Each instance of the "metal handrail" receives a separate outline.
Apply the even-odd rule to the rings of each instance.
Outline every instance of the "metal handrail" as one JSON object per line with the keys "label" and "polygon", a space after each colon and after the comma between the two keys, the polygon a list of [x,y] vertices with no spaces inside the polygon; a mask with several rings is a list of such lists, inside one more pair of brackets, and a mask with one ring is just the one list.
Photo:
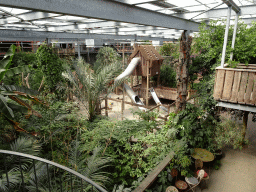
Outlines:
{"label": "metal handrail", "polygon": [[[35,172],[35,165],[34,160],[40,161],[45,163],[48,164],[52,165],[68,172],[74,175],[87,182],[96,188],[100,191],[103,192],[108,192],[105,189],[100,186],[90,179],[79,173],[67,167],[63,166],[59,164],[42,158],[31,155],[21,153],[12,151],[4,150],[0,150],[0,153],[12,155],[15,155],[21,157],[30,158],[28,159],[33,159],[34,169]],[[8,181],[8,175],[7,177],[7,183]],[[35,174],[35,179],[36,177],[36,172]]]}

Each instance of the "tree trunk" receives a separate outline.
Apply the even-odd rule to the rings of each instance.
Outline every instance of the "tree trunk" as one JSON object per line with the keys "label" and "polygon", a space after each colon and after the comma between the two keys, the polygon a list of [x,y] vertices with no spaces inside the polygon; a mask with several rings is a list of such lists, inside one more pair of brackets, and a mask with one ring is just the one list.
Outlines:
{"label": "tree trunk", "polygon": [[184,110],[186,107],[187,88],[188,82],[188,67],[191,62],[190,56],[190,52],[192,40],[192,37],[187,35],[187,31],[184,31],[181,36],[180,45],[180,53],[179,62],[177,66],[177,73],[176,77],[177,81],[177,93],[176,108],[176,112],[178,112]]}

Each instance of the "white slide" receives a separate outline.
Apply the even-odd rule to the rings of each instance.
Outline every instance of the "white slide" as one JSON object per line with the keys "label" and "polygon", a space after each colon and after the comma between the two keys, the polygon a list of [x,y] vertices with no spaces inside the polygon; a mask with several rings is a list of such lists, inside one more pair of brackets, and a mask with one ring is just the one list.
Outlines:
{"label": "white slide", "polygon": [[162,104],[159,99],[154,90],[153,88],[154,87],[150,88],[150,92],[156,104],[159,104],[161,109],[165,111],[166,112],[168,112],[168,109],[163,106],[162,105]]}
{"label": "white slide", "polygon": [[[136,57],[132,59],[132,60],[123,73],[118,76],[114,81],[115,84],[122,79],[128,76],[130,76],[140,61],[140,57]],[[144,106],[144,104],[132,89],[126,84],[124,84],[124,88],[126,91],[131,100],[135,103],[140,105]],[[161,105],[161,103],[155,92],[153,88],[151,88],[150,91],[152,96],[156,103]],[[160,107],[160,108],[167,112],[169,111],[165,108],[166,107],[161,106]],[[140,110],[142,110],[146,111],[147,109],[143,107],[139,107]]]}

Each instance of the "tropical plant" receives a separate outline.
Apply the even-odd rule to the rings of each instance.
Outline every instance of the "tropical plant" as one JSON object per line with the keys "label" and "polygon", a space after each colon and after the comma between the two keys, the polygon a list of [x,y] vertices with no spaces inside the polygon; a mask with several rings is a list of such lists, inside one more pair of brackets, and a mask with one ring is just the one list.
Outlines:
{"label": "tropical plant", "polygon": [[[30,105],[28,103],[21,99],[21,98],[29,100],[32,100],[33,102],[40,103],[40,102],[37,98],[33,96],[31,96],[36,94],[37,92],[26,88],[24,87],[19,87],[15,85],[0,85],[0,112],[5,118],[8,122],[12,124],[15,129],[21,131],[26,131],[22,129],[17,125],[19,124],[11,119],[15,116],[13,111],[20,112],[24,112],[24,109],[28,108],[28,116],[32,115],[33,114],[39,117],[41,117],[41,116],[38,112],[34,111]],[[0,62],[0,82],[7,76],[12,76],[16,74],[18,74],[24,71],[29,71],[29,70],[28,66],[20,66],[12,68],[10,68],[12,60],[15,51],[15,47],[16,46],[12,45],[9,50],[6,54],[4,58]],[[16,102],[17,104],[14,103]]]}
{"label": "tropical plant", "polygon": [[247,141],[243,142],[243,137],[241,133],[243,128],[241,123],[239,123],[229,118],[226,118],[222,116],[221,119],[221,120],[217,125],[215,129],[214,140],[216,143],[216,147],[217,149],[221,149],[225,146],[230,145],[235,149],[237,148],[242,149],[243,145],[244,144],[249,142]]}
{"label": "tropical plant", "polygon": [[120,55],[111,47],[104,47],[100,49],[96,57],[97,59],[95,63],[94,64],[94,70],[97,70],[100,66],[103,67],[112,63],[114,63],[118,61],[119,59],[120,61]]}
{"label": "tropical plant", "polygon": [[160,69],[160,84],[163,86],[170,87],[174,87],[172,88],[176,87],[177,82],[176,77],[176,73],[175,68],[169,65],[162,65]]}
{"label": "tropical plant", "polygon": [[172,58],[177,59],[179,58],[179,44],[169,43],[168,43],[164,44],[164,45],[160,47],[160,51],[159,51],[161,55],[166,56],[172,56]]}
{"label": "tropical plant", "polygon": [[70,80],[74,87],[74,93],[78,99],[80,104],[81,104],[87,109],[89,122],[95,118],[96,114],[96,109],[100,102],[100,97],[106,97],[112,90],[122,82],[113,83],[114,79],[121,71],[121,67],[120,63],[116,62],[100,67],[94,72],[89,64],[85,63],[83,59],[78,59],[74,65],[75,70],[73,73],[68,69],[66,74],[63,75]]}
{"label": "tropical plant", "polygon": [[[7,155],[9,156],[6,156],[5,164],[4,161],[3,156],[0,157],[0,191],[19,191],[20,186],[21,182],[21,178],[20,171],[26,172],[30,169],[32,162],[32,160],[27,158],[19,157],[15,155]],[[7,149],[18,152],[33,155],[38,155],[40,150],[40,144],[35,140],[31,138],[25,137],[18,137],[17,140],[10,144],[10,145]],[[7,170],[10,187],[8,188],[7,178],[6,177],[5,170]]]}
{"label": "tropical plant", "polygon": [[53,52],[52,48],[44,44],[38,48],[38,49],[36,53],[37,63],[38,63],[38,67],[42,72],[45,78],[45,84],[51,93],[52,92],[56,91],[57,84],[61,81],[63,80],[62,73],[64,70],[61,59],[54,53]]}

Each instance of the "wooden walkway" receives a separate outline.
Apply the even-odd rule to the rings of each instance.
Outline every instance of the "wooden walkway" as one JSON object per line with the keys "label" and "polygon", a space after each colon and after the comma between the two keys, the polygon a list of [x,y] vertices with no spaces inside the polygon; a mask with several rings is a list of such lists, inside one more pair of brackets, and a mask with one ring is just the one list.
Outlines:
{"label": "wooden walkway", "polygon": [[133,192],[142,192],[146,190],[155,180],[162,170],[167,166],[174,156],[174,152],[170,152],[156,168],[144,179],[141,183]]}

